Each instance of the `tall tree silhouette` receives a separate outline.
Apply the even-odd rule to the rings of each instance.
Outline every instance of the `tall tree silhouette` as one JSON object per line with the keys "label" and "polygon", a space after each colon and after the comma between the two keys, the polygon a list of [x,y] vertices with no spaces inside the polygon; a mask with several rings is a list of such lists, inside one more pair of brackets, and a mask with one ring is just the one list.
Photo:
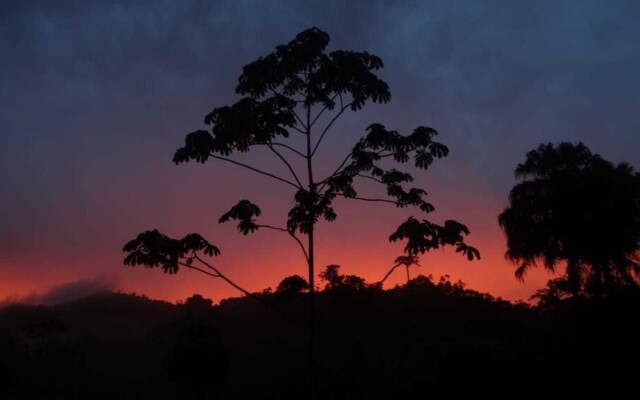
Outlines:
{"label": "tall tree silhouette", "polygon": [[508,250],[506,256],[519,265],[516,271],[517,278],[522,280],[529,269],[540,262],[547,270],[555,271],[559,265],[566,265],[566,285],[555,281],[555,286],[568,288],[571,293],[598,296],[605,296],[613,290],[622,286],[637,285],[640,268],[638,253],[640,246],[640,175],[627,163],[614,164],[593,153],[583,143],[573,144],[564,142],[557,145],[544,144],[526,154],[526,161],[515,168],[515,177],[521,181],[511,190],[509,198],[510,205],[499,217],[499,222],[507,237]]}
{"label": "tall tree silhouette", "polygon": [[[360,201],[387,203],[400,208],[411,206],[426,214],[434,210],[422,189],[404,187],[413,181],[413,176],[388,165],[412,163],[416,168],[427,169],[435,159],[448,155],[448,147],[433,140],[437,130],[421,125],[408,134],[403,135],[376,122],[366,127],[366,134],[346,154],[344,158],[328,176],[318,177],[314,167],[320,144],[343,113],[360,111],[367,102],[386,103],[392,98],[388,85],[375,74],[384,65],[380,58],[367,52],[337,50],[325,53],[329,40],[328,34],[314,27],[300,33],[291,41],[244,67],[236,89],[241,98],[232,105],[216,108],[203,119],[209,130],[197,130],[186,135],[184,146],[176,151],[173,160],[176,164],[192,161],[203,163],[210,160],[226,162],[252,171],[276,182],[292,191],[293,203],[285,223],[277,225],[259,223],[260,207],[248,200],[242,200],[220,217],[219,222],[236,221],[238,230],[244,235],[265,229],[289,235],[300,247],[307,265],[309,289],[309,349],[313,372],[315,281],[315,225],[321,219],[332,221],[338,216],[332,204],[337,197]],[[478,251],[464,243],[464,238],[469,232],[466,226],[454,221],[446,221],[442,226],[421,218],[410,217],[390,236],[389,241],[406,240],[405,253],[410,256],[448,245],[453,246],[471,260],[479,257]],[[287,176],[282,176],[232,158],[234,154],[248,152],[260,147],[270,152],[287,169]],[[387,198],[360,196],[355,187],[358,181],[376,182],[386,188]],[[126,262],[132,265],[140,263],[134,254],[144,254],[149,250],[133,241],[124,250],[132,252]],[[192,268],[203,259],[196,254],[202,249],[190,249],[186,261],[177,265]],[[177,264],[173,262],[167,272],[175,272]],[[224,278],[217,269],[213,274]],[[203,270],[211,272],[209,263]],[[304,167],[296,168],[300,162]]]}

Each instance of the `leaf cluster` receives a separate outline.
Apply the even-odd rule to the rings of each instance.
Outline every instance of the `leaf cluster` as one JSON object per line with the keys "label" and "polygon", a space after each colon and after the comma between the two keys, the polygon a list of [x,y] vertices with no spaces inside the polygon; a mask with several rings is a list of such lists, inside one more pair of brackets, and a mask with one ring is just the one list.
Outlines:
{"label": "leaf cluster", "polygon": [[177,273],[181,265],[191,265],[197,252],[201,251],[205,254],[211,256],[216,256],[220,254],[220,250],[215,246],[206,241],[203,237],[198,234],[189,234],[181,239],[174,239],[167,236],[154,229],[154,230],[142,232],[134,239],[130,241],[123,247],[123,251],[129,253],[124,260],[124,264],[132,266],[141,265],[145,266],[149,268],[161,267],[165,273],[173,274]]}
{"label": "leaf cluster", "polygon": [[406,221],[399,226],[395,232],[390,235],[389,240],[394,242],[398,240],[406,240],[405,251],[408,255],[413,256],[424,253],[431,250],[446,246],[454,246],[457,252],[466,256],[468,260],[479,259],[480,255],[477,249],[464,243],[464,236],[469,234],[468,228],[464,225],[458,222],[452,220],[448,220],[442,225],[435,224],[427,220],[419,220],[413,217],[409,217]]}

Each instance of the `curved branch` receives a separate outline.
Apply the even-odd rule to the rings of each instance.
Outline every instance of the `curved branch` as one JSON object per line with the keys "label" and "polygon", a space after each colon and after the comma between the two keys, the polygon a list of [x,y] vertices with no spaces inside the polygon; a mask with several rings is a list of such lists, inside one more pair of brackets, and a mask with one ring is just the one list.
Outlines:
{"label": "curved branch", "polygon": [[249,145],[252,146],[278,146],[286,148],[289,150],[306,159],[306,157],[303,153],[288,145],[283,143],[271,142],[269,143],[256,143]]}
{"label": "curved branch", "polygon": [[[280,313],[280,310],[276,308],[272,305],[266,302],[254,294],[249,292],[236,284],[223,274],[217,269],[208,263],[196,254],[195,258],[203,264],[218,274],[217,278],[218,277],[224,280],[229,284],[246,295],[246,296],[250,297],[268,307],[279,313]],[[213,275],[212,273],[207,275]],[[205,271],[199,270],[203,272]]]}
{"label": "curved branch", "polygon": [[261,174],[275,179],[299,189],[299,186],[294,183],[290,181],[270,173],[262,171],[256,168],[250,166],[225,157],[218,156],[210,153],[210,157],[235,164],[251,170]]}
{"label": "curved branch", "polygon": [[291,151],[304,158],[306,158],[306,156],[301,152],[290,146],[286,144],[280,143],[271,143],[271,145],[276,146],[280,146],[286,148]]}
{"label": "curved branch", "polygon": [[222,277],[218,274],[211,273],[209,272],[189,264],[178,261],[177,264],[178,264],[186,268],[195,270],[209,276],[219,278]]}
{"label": "curved branch", "polygon": [[[328,176],[328,177],[321,181],[322,185],[319,190],[320,190],[325,187],[328,180],[333,177],[337,175],[351,157],[353,153],[353,151],[351,151],[345,158],[332,174]],[[393,156],[393,153],[384,154],[380,154],[383,152],[381,152],[377,154],[382,158]]]}
{"label": "curved branch", "polygon": [[263,225],[257,224],[259,225],[255,225],[259,228],[265,228],[284,232],[288,233],[298,244],[300,247],[304,255],[307,262],[308,264],[309,260],[309,257],[307,252],[303,244],[299,238],[292,232],[284,228],[281,228],[268,225]]}
{"label": "curved branch", "polygon": [[342,114],[352,103],[348,103],[347,105],[343,106],[336,116],[334,116],[334,117],[325,128],[319,138],[312,152],[311,151],[311,156],[313,156],[318,148],[325,135],[328,131],[329,129],[332,125]]}
{"label": "curved branch", "polygon": [[351,157],[353,153],[353,149],[345,158],[342,162],[336,169],[333,173],[323,180],[321,181],[321,185],[322,184],[318,190],[319,193],[326,185],[328,180],[332,178],[337,175]]}
{"label": "curved branch", "polygon": [[343,195],[345,194],[338,194],[348,199],[352,199],[357,200],[372,202],[384,202],[396,205],[397,206],[398,202],[386,199],[374,198],[354,197],[348,197]]}
{"label": "curved branch", "polygon": [[[310,124],[311,128],[313,126],[318,119],[328,108],[326,105],[323,108],[316,116]],[[333,102],[333,100],[340,94],[338,93],[333,96],[333,98],[329,101]],[[341,106],[342,108],[342,105]]]}
{"label": "curved branch", "polygon": [[357,174],[357,176],[364,178],[366,178],[374,181],[381,184],[386,184],[383,181],[374,177],[360,174]]}
{"label": "curved branch", "polygon": [[269,225],[257,224],[255,225],[259,228],[265,228],[280,231],[284,232],[288,232],[288,230],[287,229],[273,226]]}
{"label": "curved branch", "polygon": [[296,127],[292,127],[302,133],[306,134],[307,133],[306,131],[308,128],[304,123],[303,121],[298,115],[294,110],[293,113],[295,117],[305,130],[300,130]]}
{"label": "curved branch", "polygon": [[300,133],[305,134],[306,134],[306,131],[300,129],[295,126],[292,126],[290,127]]}
{"label": "curved branch", "polygon": [[296,174],[290,163],[286,160],[286,158],[281,155],[278,151],[274,149],[273,145],[269,144],[267,144],[267,145],[272,152],[279,158],[283,161],[291,173],[300,188],[304,187],[303,186]]}
{"label": "curved branch", "polygon": [[403,264],[403,262],[401,261],[392,266],[391,268],[383,278],[383,279],[378,282],[378,284],[382,285],[385,281],[391,274],[393,271]]}

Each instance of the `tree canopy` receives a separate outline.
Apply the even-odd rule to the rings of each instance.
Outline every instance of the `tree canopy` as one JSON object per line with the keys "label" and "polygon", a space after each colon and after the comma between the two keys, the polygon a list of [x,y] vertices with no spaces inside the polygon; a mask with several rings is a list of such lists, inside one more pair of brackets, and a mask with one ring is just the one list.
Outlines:
{"label": "tree canopy", "polygon": [[515,176],[519,181],[510,192],[508,208],[499,215],[499,222],[507,237],[507,257],[518,265],[516,276],[521,280],[532,266],[540,264],[551,271],[566,265],[565,283],[556,282],[555,286],[564,287],[573,294],[604,295],[617,288],[637,285],[640,269],[638,256],[640,248],[640,175],[627,163],[613,163],[592,152],[582,143],[575,144],[565,142],[557,144],[542,144],[538,148],[527,153],[525,161],[515,169]]}
{"label": "tree canopy", "polygon": [[[173,160],[176,164],[192,161],[203,163],[212,159],[231,163],[277,181],[293,189],[293,204],[283,225],[262,224],[258,219],[262,213],[258,205],[247,199],[241,200],[219,218],[219,222],[237,221],[237,229],[244,235],[265,229],[286,233],[297,242],[309,267],[310,293],[314,293],[314,227],[320,218],[332,222],[337,216],[333,201],[338,197],[355,200],[388,203],[398,208],[415,207],[422,214],[432,213],[435,208],[427,199],[427,192],[419,187],[407,187],[415,180],[411,174],[395,167],[409,162],[419,169],[428,169],[435,159],[446,157],[450,149],[433,139],[439,133],[429,126],[419,126],[405,135],[376,122],[367,126],[365,136],[358,141],[332,173],[322,178],[314,177],[316,151],[337,120],[347,111],[358,111],[369,102],[386,103],[392,98],[388,85],[375,74],[384,65],[380,58],[367,52],[340,50],[326,51],[330,37],[317,27],[300,32],[291,42],[276,47],[274,51],[244,66],[235,91],[242,97],[230,106],[217,107],[204,117],[204,123],[210,127],[186,134],[184,145],[175,152]],[[126,245],[124,251],[130,253],[124,261],[130,265],[162,266],[165,272],[175,273],[181,268],[197,269],[219,277],[224,277],[217,268],[203,262],[200,251],[215,257],[220,251],[197,234],[176,241],[154,230],[144,233]],[[419,254],[445,246],[452,246],[470,260],[480,257],[478,250],[465,244],[464,237],[469,234],[468,228],[459,222],[448,220],[441,225],[420,216],[411,216],[388,237],[390,241],[406,241],[404,258],[415,260]],[[235,152],[246,153],[259,148],[269,150],[286,168],[290,175],[281,176],[233,159]],[[385,188],[387,199],[361,195],[358,182],[377,183]],[[307,148],[295,148],[300,142],[288,141],[293,134],[301,138]],[[291,157],[303,162],[306,166],[299,171]],[[308,236],[304,244],[300,235]]]}

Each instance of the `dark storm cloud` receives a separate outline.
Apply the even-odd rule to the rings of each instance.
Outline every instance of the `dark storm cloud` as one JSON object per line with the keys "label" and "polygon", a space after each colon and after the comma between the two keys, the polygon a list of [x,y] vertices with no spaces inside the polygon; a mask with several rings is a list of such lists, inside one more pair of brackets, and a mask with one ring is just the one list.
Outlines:
{"label": "dark storm cloud", "polygon": [[[366,49],[381,56],[387,65],[382,73],[392,87],[393,103],[376,111],[376,120],[404,131],[426,123],[444,132],[441,139],[453,149],[451,159],[433,172],[446,184],[451,181],[475,181],[484,192],[477,195],[504,198],[513,181],[511,171],[527,150],[544,141],[581,140],[606,157],[640,165],[637,149],[640,144],[640,80],[636,74],[640,67],[640,4],[636,1],[419,1],[413,2],[369,1],[42,1],[5,1],[0,4],[0,254],[17,259],[30,252],[81,246],[119,248],[123,239],[113,232],[132,231],[124,222],[140,220],[149,207],[135,201],[145,195],[161,209],[185,207],[174,195],[156,188],[186,179],[171,167],[170,155],[187,131],[200,127],[202,116],[212,107],[230,102],[240,67],[311,25],[328,31],[336,48]],[[372,114],[354,117],[366,126]],[[362,130],[350,133],[352,143]],[[92,231],[92,239],[77,232]]]}

